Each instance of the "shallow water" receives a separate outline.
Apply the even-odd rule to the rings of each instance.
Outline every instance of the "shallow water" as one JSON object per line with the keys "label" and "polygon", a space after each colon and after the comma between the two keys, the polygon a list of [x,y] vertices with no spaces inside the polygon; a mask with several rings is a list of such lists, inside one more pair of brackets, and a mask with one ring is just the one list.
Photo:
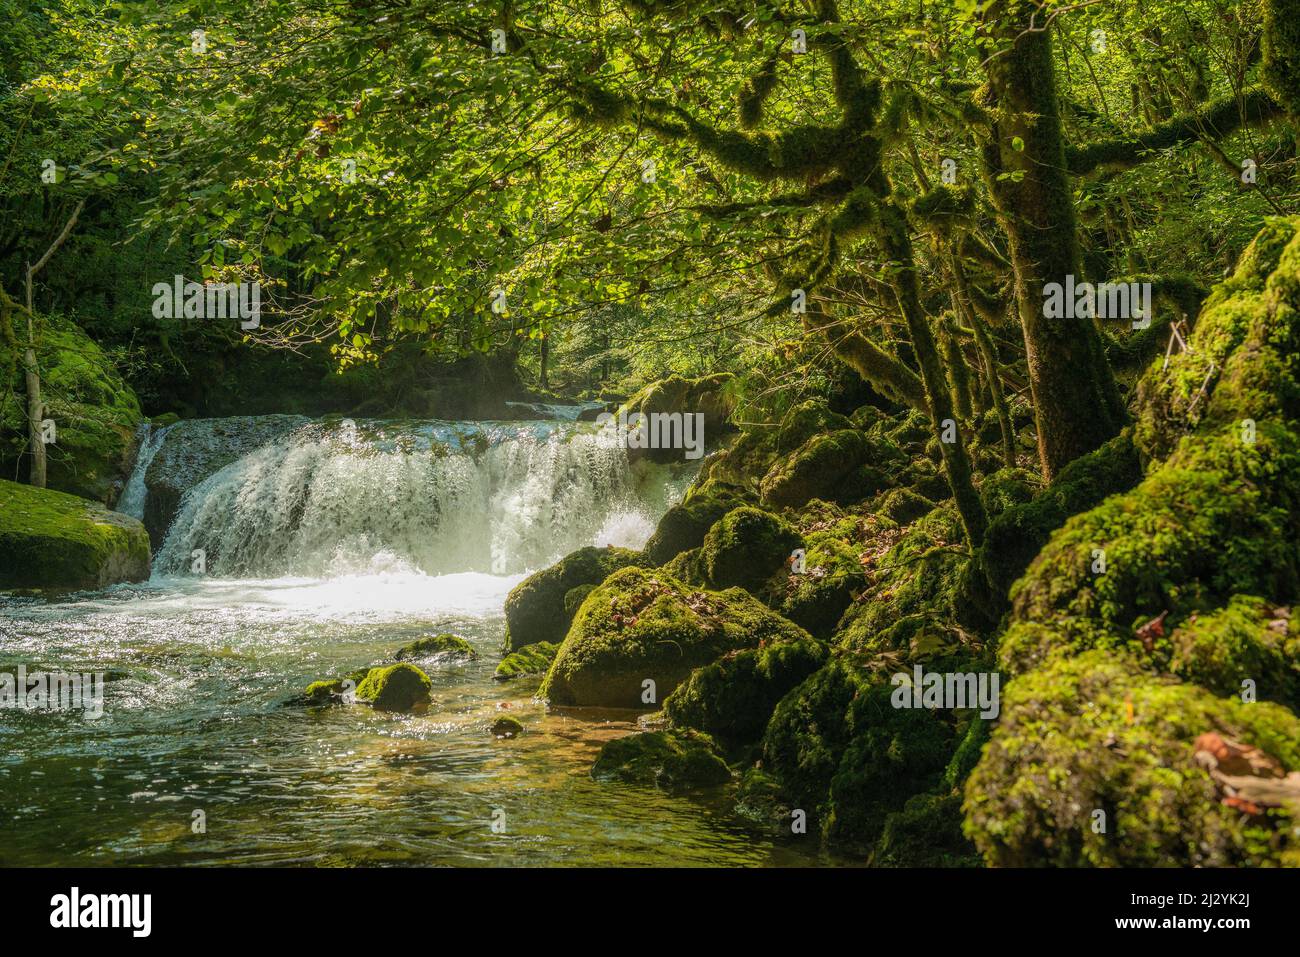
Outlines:
{"label": "shallow water", "polygon": [[[0,598],[0,670],[106,672],[104,713],[0,710],[0,865],[208,864],[419,865],[790,865],[831,862],[811,851],[811,838],[772,841],[731,814],[727,787],[689,797],[592,780],[588,770],[602,742],[635,729],[636,713],[549,712],[531,697],[538,681],[494,682],[491,677],[503,643],[503,597],[524,574],[425,574],[380,546],[361,573],[263,579],[157,575],[150,582],[50,600]],[[359,706],[304,708],[284,704],[310,681],[378,663],[423,633],[461,633],[479,650],[477,661],[422,661],[434,684],[433,705],[421,716],[390,716]],[[496,740],[487,729],[504,712],[517,717],[527,729],[518,739]],[[202,812],[206,830],[196,834],[195,812]]]}

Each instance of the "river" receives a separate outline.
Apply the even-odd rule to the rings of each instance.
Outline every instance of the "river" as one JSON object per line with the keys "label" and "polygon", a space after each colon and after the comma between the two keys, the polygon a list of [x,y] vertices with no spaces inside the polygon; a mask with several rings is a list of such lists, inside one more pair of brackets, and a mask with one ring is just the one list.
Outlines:
{"label": "river", "polygon": [[[186,491],[147,582],[51,599],[0,597],[0,670],[103,672],[107,678],[103,717],[74,712],[0,710],[0,865],[122,865],[795,865],[825,862],[804,843],[772,840],[733,815],[727,789],[685,797],[590,779],[589,767],[603,741],[636,729],[635,712],[551,711],[532,697],[537,679],[500,683],[491,677],[503,645],[505,595],[523,576],[586,544],[640,547],[692,478],[691,469],[636,463],[594,428],[567,418],[513,423],[313,422],[259,446]],[[286,703],[309,682],[388,660],[395,650],[425,633],[455,631],[477,648],[477,660],[430,664],[434,704],[423,714],[397,717],[358,706],[303,708]],[[165,442],[187,440],[155,433],[146,439],[119,506],[142,516],[147,496],[143,473]],[[520,719],[526,732],[515,739],[495,739],[488,728],[503,713]]]}

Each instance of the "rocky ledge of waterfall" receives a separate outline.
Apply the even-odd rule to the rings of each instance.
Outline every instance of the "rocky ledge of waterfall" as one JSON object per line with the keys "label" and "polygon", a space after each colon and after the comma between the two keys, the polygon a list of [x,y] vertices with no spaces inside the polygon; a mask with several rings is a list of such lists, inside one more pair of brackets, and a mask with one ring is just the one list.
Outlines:
{"label": "rocky ledge of waterfall", "polygon": [[309,423],[309,419],[295,414],[183,420],[172,426],[159,448],[145,475],[147,494],[144,512],[144,522],[154,549],[160,547],[173,520],[185,492],[243,456]]}
{"label": "rocky ledge of waterfall", "polygon": [[150,570],[149,539],[142,522],[75,495],[0,480],[0,590],[29,589],[81,590],[101,588],[115,583],[147,580]]}

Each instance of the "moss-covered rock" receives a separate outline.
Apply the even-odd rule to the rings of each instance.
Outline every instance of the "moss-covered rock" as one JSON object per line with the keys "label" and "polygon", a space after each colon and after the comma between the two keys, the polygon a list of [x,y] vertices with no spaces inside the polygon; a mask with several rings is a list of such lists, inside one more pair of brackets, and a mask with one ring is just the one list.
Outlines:
{"label": "moss-covered rock", "polygon": [[356,700],[370,704],[375,710],[397,712],[408,712],[428,705],[433,684],[421,669],[409,664],[401,663],[386,667],[372,668],[356,688]]}
{"label": "moss-covered rock", "polygon": [[422,637],[398,650],[393,657],[396,661],[439,657],[469,659],[477,658],[477,652],[464,638],[448,633],[441,633]]}
{"label": "moss-covered rock", "polygon": [[981,863],[977,850],[963,833],[962,797],[956,790],[947,792],[918,794],[908,799],[901,810],[886,816],[882,834],[870,856],[870,865],[877,867],[976,867]]}
{"label": "moss-covered rock", "polygon": [[558,643],[541,642],[525,646],[505,656],[498,665],[493,676],[496,680],[509,680],[530,675],[542,675],[548,669],[559,649]]}
{"label": "moss-covered rock", "polygon": [[[735,588],[720,592],[696,590],[661,573],[631,566],[614,573],[584,601],[538,693],[555,705],[603,706],[637,708],[656,703],[672,692],[694,669],[711,662],[730,651],[770,641],[807,639],[806,632],[772,612],[743,590]],[[655,700],[645,699],[646,681],[654,682]]]}
{"label": "moss-covered rock", "polygon": [[490,728],[490,732],[494,737],[507,739],[516,737],[523,733],[524,729],[523,724],[513,717],[503,716],[494,720]]}
{"label": "moss-covered rock", "polygon": [[936,505],[933,501],[909,489],[894,489],[883,495],[878,511],[900,525],[907,525],[929,513]]}
{"label": "moss-covered rock", "polygon": [[710,587],[718,590],[736,586],[755,592],[773,572],[789,562],[792,552],[801,543],[798,534],[783,520],[761,509],[745,506],[727,512],[706,534],[700,553],[701,566]]}
{"label": "moss-covered rock", "polygon": [[[703,414],[704,442],[711,444],[729,428],[727,420],[732,408],[728,387],[733,377],[728,372],[694,379],[672,376],[647,385],[632,396],[620,407],[617,414],[623,416],[663,414]],[[630,450],[632,454],[663,462],[681,460],[681,449],[661,448]]]}
{"label": "moss-covered rock", "polygon": [[825,646],[814,640],[768,642],[760,647],[736,651],[698,669],[664,701],[664,713],[675,726],[701,730],[727,743],[747,743],[760,738],[777,703],[793,688],[822,666],[828,656]]}
{"label": "moss-covered rock", "polygon": [[[36,353],[42,381],[42,398],[56,430],[56,442],[47,446],[47,487],[107,504],[113,504],[130,468],[135,449],[135,433],[142,419],[138,399],[108,356],[76,324],[58,317],[45,317],[40,321]],[[11,383],[0,383],[0,475],[25,474],[27,445],[26,404],[22,354],[15,357],[0,336],[0,371],[8,371],[13,358],[15,374]],[[17,331],[25,339],[25,328]]]}
{"label": "moss-covered rock", "polygon": [[1210,776],[1195,761],[1195,739],[1210,730],[1252,744],[1280,761],[1287,770],[1300,769],[1300,720],[1280,705],[1219,697],[1201,687],[1145,671],[1130,656],[1092,650],[1076,657],[1062,657],[1013,681],[1004,693],[1001,721],[965,789],[966,830],[989,863],[1000,866],[1242,866],[1273,860],[1296,843],[1289,814],[1283,809],[1253,818],[1223,803]]}
{"label": "moss-covered rock", "polygon": [[970,596],[985,606],[987,618],[994,621],[1009,607],[1009,590],[1046,543],[1052,532],[1060,527],[1072,516],[1095,506],[1109,496],[1129,490],[1141,480],[1142,472],[1131,431],[1127,430],[1100,448],[1073,461],[1062,470],[1053,482],[1027,502],[1009,505],[995,514],[973,563],[982,580],[984,596]]}
{"label": "moss-covered rock", "polygon": [[1214,291],[1191,337],[1191,355],[1153,364],[1140,386],[1137,443],[1152,467],[1142,484],[1068,520],[1013,588],[1011,619],[999,651],[1003,665],[1016,674],[1003,697],[1002,716],[966,786],[966,829],[989,863],[1129,866],[1283,864],[1299,860],[1292,803],[1242,801],[1198,762],[1198,738],[1211,732],[1260,750],[1280,775],[1299,769],[1300,719],[1282,703],[1242,701],[1240,680],[1251,677],[1263,693],[1294,702],[1294,652],[1287,615],[1274,610],[1300,587],[1300,433],[1300,386],[1292,358],[1300,347],[1300,241],[1293,221],[1266,227],[1229,281]]}
{"label": "moss-covered rock", "polygon": [[856,429],[843,429],[838,431],[815,435],[793,452],[777,459],[760,482],[761,501],[765,506],[797,508],[815,498],[830,501],[854,501],[867,497],[891,483],[889,471],[905,460],[896,446],[884,441],[872,441]]}
{"label": "moss-covered rock", "polygon": [[338,678],[318,680],[308,685],[303,694],[292,703],[305,704],[329,704],[344,703],[350,698],[355,700],[355,693],[357,688],[370,672],[370,668],[363,668]]}
{"label": "moss-covered rock", "polygon": [[120,582],[147,580],[151,568],[148,535],[139,521],[77,496],[0,480],[0,589],[39,588],[64,589],[96,589]]}
{"label": "moss-covered rock", "polygon": [[709,481],[692,489],[683,502],[669,508],[659,522],[643,551],[647,563],[656,566],[664,565],[683,552],[700,546],[710,528],[730,510],[749,503],[749,498],[740,488]]}
{"label": "moss-covered rock", "polygon": [[954,750],[953,730],[947,715],[930,709],[895,708],[891,699],[893,688],[889,683],[878,683],[860,689],[847,706],[844,721],[848,741],[829,784],[828,813],[824,825],[826,840],[844,847],[868,848],[880,838],[888,815],[902,809],[909,797],[937,786]]}
{"label": "moss-covered rock", "polygon": [[614,571],[641,562],[641,554],[629,549],[586,547],[572,553],[553,565],[528,577],[513,588],[507,597],[505,605],[507,647],[512,650],[540,642],[558,643],[563,640],[573,616],[566,609],[565,598],[569,591],[580,586],[598,584]]}
{"label": "moss-covered rock", "polygon": [[613,779],[635,784],[656,786],[665,790],[674,791],[720,785],[730,781],[730,772],[711,738],[698,732],[687,730],[667,730],[640,733],[612,740],[605,744],[592,767],[591,774],[596,779]]}
{"label": "moss-covered rock", "polygon": [[1222,696],[1241,695],[1249,687],[1262,699],[1276,700],[1294,709],[1300,705],[1300,631],[1292,622],[1290,611],[1254,596],[1239,595],[1232,598],[1227,606],[1211,613],[1191,616],[1172,632],[1169,641],[1170,649],[1169,672]]}

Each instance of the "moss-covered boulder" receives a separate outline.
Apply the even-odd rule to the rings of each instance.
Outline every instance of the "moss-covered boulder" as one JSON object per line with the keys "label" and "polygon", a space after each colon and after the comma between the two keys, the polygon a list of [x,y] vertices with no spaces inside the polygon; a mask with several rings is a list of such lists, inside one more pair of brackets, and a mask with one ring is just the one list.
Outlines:
{"label": "moss-covered boulder", "polygon": [[375,710],[395,712],[407,712],[419,709],[428,705],[433,684],[424,672],[417,667],[404,662],[386,667],[372,668],[357,686],[355,694],[358,701],[370,704]]}
{"label": "moss-covered boulder", "polygon": [[[1072,516],[1095,506],[1109,496],[1129,490],[1142,479],[1142,471],[1130,429],[1099,448],[1073,461],[1060,472],[1054,481],[1028,501],[991,512],[993,518],[973,564],[986,585],[984,596],[970,596],[985,606],[987,618],[995,622],[1007,608],[1010,589],[1046,543],[1052,532],[1060,527]],[[985,493],[986,509],[993,495]]]}
{"label": "moss-covered boulder", "polygon": [[818,638],[830,638],[845,611],[867,583],[862,558],[870,543],[872,532],[863,514],[841,510],[832,504],[815,501],[798,514],[798,526],[804,550],[802,563],[783,568],[768,580],[762,595],[771,607]]}
{"label": "moss-covered boulder", "polygon": [[357,688],[370,672],[370,668],[363,668],[338,678],[318,680],[309,684],[301,696],[290,703],[315,705],[345,703],[355,699],[355,693]]}
{"label": "moss-covered boulder", "polygon": [[604,745],[591,770],[592,776],[599,780],[617,780],[632,784],[651,785],[670,791],[684,790],[726,784],[730,779],[730,772],[711,738],[704,734],[688,730],[667,730],[640,733],[612,740]]}
{"label": "moss-covered boulder", "polygon": [[745,743],[757,740],[762,734],[777,703],[793,688],[822,666],[828,656],[826,646],[813,640],[768,642],[760,647],[731,652],[714,662],[697,669],[664,702],[664,713],[675,726],[701,730],[728,743]]}
{"label": "moss-covered boulder", "polygon": [[[135,433],[142,419],[138,399],[110,359],[76,324],[58,317],[43,317],[38,328],[37,356],[47,417],[55,423],[56,441],[47,446],[47,487],[112,505],[126,479],[135,453]],[[15,354],[0,335],[0,373],[14,369],[10,382],[0,382],[0,475],[26,474],[27,433],[23,354]],[[25,340],[25,328],[19,326],[20,346]]]}
{"label": "moss-covered boulder", "polygon": [[1293,709],[1300,707],[1300,622],[1293,623],[1290,610],[1254,596],[1241,595],[1232,597],[1227,606],[1210,613],[1191,616],[1170,634],[1168,671],[1224,697],[1252,693],[1262,699],[1276,700]]}
{"label": "moss-covered boulder", "polygon": [[422,637],[398,650],[394,655],[394,659],[399,661],[415,659],[443,658],[467,660],[477,658],[477,653],[465,638],[449,633],[442,633]]}
{"label": "moss-covered boulder", "polygon": [[1197,737],[1211,731],[1257,746],[1289,770],[1300,770],[1300,719],[1280,705],[1218,696],[1201,687],[1147,671],[1129,656],[1092,650],[1076,657],[1062,657],[1013,681],[1004,693],[1001,721],[966,787],[966,829],[989,863],[1000,866],[1245,866],[1277,859],[1296,844],[1293,821],[1284,809],[1253,817],[1224,803],[1211,776],[1195,762]]}
{"label": "moss-covered boulder", "polygon": [[[1300,770],[1300,719],[1281,702],[1294,702],[1294,651],[1286,606],[1300,587],[1300,385],[1292,359],[1300,348],[1300,238],[1296,221],[1276,221],[1262,232],[1232,278],[1213,293],[1190,338],[1190,358],[1153,362],[1139,388],[1138,447],[1150,459],[1148,475],[1138,486],[1070,519],[1052,538],[1013,590],[1010,625],[998,649],[1003,666],[1015,675],[1004,695],[1001,719],[965,787],[966,830],[991,864],[1208,865],[1291,864],[1300,858],[1295,839],[1295,803],[1242,798],[1252,783],[1203,766],[1198,741],[1213,733],[1259,751],[1278,776]],[[1247,677],[1279,702],[1250,700],[1240,682]]]}
{"label": "moss-covered boulder", "polygon": [[669,508],[659,522],[643,551],[647,563],[656,566],[664,565],[683,552],[700,546],[710,528],[731,509],[750,503],[747,495],[739,488],[710,481],[692,489],[682,502]]}
{"label": "moss-covered boulder", "polygon": [[96,589],[117,583],[147,579],[151,568],[148,535],[139,521],[77,496],[0,480],[0,589],[39,588],[66,589]]}
{"label": "moss-covered boulder", "polygon": [[746,506],[734,509],[723,516],[706,534],[700,553],[701,568],[710,587],[718,590],[738,586],[754,592],[779,568],[788,564],[793,551],[800,543],[800,537],[789,524],[776,516],[759,508]]}
{"label": "moss-covered boulder", "polygon": [[[674,376],[649,384],[630,397],[618,410],[618,415],[629,417],[636,415],[703,415],[704,442],[711,445],[730,428],[727,422],[733,404],[728,392],[728,386],[733,377],[728,372],[692,379]],[[661,462],[681,461],[682,450],[670,448],[629,449],[631,455]]]}
{"label": "moss-covered boulder", "polygon": [[555,564],[526,578],[511,590],[505,602],[506,642],[510,651],[541,642],[558,643],[563,640],[573,616],[566,608],[566,595],[573,589],[583,585],[597,585],[615,570],[639,563],[642,559],[641,554],[631,550],[613,547],[585,547],[570,554]]}
{"label": "moss-covered boulder", "polygon": [[962,798],[959,791],[917,794],[908,799],[901,810],[886,816],[881,836],[870,854],[869,863],[875,867],[905,867],[918,868],[977,867],[981,862],[977,850],[963,834]]}
{"label": "moss-covered boulder", "polygon": [[843,429],[837,431],[815,435],[791,453],[776,459],[759,484],[761,500],[765,506],[775,508],[798,508],[815,498],[827,501],[855,501],[867,497],[893,483],[890,470],[896,470],[905,460],[898,447],[884,440],[871,440],[857,429]]}
{"label": "moss-covered boulder", "polygon": [[220,470],[251,452],[309,424],[310,420],[299,415],[267,415],[206,419],[194,419],[178,422],[169,429],[145,475],[146,496],[144,522],[155,548],[161,546],[172,523],[184,493]]}
{"label": "moss-covered boulder", "polygon": [[498,665],[493,676],[495,680],[509,680],[530,675],[541,675],[547,671],[559,650],[559,644],[547,642],[541,642],[525,646],[506,655]]}
{"label": "moss-covered boulder", "polygon": [[895,489],[885,493],[880,503],[878,512],[900,525],[907,525],[925,515],[935,507],[935,502],[909,489]]}
{"label": "moss-covered boulder", "polygon": [[555,705],[643,708],[660,702],[695,670],[736,649],[777,641],[808,639],[806,632],[777,615],[739,587],[720,592],[695,589],[658,572],[631,566],[614,573],[584,601],[538,693]]}

